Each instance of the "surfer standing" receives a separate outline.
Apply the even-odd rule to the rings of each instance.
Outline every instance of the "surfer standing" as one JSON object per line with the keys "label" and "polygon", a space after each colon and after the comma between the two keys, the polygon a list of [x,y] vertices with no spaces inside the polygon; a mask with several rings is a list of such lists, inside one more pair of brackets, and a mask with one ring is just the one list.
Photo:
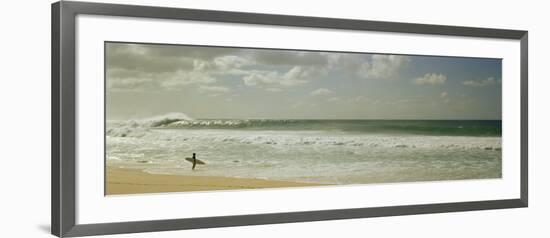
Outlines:
{"label": "surfer standing", "polygon": [[196,158],[196,153],[194,153],[193,152],[192,157],[186,157],[185,160],[193,164],[192,166],[192,170],[194,170],[197,164],[198,165],[202,165],[206,164],[206,163]]}
{"label": "surfer standing", "polygon": [[192,158],[193,159],[193,163],[192,170],[194,170],[196,165],[197,160],[196,159],[196,155],[194,152]]}

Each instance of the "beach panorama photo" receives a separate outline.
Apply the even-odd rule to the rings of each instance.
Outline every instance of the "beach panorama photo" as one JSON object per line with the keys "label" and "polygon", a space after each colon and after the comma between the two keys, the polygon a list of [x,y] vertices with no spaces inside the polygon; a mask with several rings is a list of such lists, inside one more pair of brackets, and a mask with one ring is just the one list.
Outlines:
{"label": "beach panorama photo", "polygon": [[402,55],[375,53],[317,51],[139,43],[105,42],[105,194],[109,195],[256,189],[319,186],[344,186],[389,183],[498,179],[502,177],[502,141],[501,134],[502,88],[501,59],[440,56]]}

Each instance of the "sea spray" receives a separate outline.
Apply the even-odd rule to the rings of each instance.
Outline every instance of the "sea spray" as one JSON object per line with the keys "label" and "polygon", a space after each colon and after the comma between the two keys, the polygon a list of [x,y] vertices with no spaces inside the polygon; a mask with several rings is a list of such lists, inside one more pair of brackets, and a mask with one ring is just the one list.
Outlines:
{"label": "sea spray", "polygon": [[[107,121],[107,165],[142,169],[151,173],[261,178],[294,181],[344,184],[463,179],[497,178],[501,177],[501,150],[500,121],[382,121],[360,120],[315,120],[199,119],[168,117],[149,119],[121,121]],[[209,165],[192,172],[184,158],[196,152],[198,157]]]}

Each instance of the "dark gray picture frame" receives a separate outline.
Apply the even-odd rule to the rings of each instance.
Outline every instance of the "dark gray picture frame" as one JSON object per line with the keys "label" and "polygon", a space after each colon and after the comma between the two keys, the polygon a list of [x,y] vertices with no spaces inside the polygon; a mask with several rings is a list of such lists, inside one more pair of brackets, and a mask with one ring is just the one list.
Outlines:
{"label": "dark gray picture frame", "polygon": [[[51,115],[52,129],[51,180],[52,184],[51,199],[51,233],[59,237],[63,237],[142,232],[267,224],[359,218],[435,213],[527,207],[528,203],[528,36],[528,31],[433,25],[311,17],[263,14],[157,7],[62,1],[52,4],[52,18],[51,53],[52,67],[51,76],[52,110]],[[75,63],[75,19],[78,14],[202,21],[319,28],[387,32],[476,37],[518,40],[521,46],[521,165],[520,198],[514,199],[399,206],[278,213],[175,219],[93,224],[76,224],[76,195],[75,171],[76,153],[75,142],[76,138]]]}

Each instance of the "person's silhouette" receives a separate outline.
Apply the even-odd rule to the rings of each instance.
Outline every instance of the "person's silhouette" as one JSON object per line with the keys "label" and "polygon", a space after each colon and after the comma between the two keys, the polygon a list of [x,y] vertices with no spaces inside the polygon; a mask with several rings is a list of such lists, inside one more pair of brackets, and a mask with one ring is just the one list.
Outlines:
{"label": "person's silhouette", "polygon": [[196,169],[195,168],[196,164],[197,161],[196,160],[196,155],[194,152],[192,158],[193,159],[193,163],[192,170]]}

